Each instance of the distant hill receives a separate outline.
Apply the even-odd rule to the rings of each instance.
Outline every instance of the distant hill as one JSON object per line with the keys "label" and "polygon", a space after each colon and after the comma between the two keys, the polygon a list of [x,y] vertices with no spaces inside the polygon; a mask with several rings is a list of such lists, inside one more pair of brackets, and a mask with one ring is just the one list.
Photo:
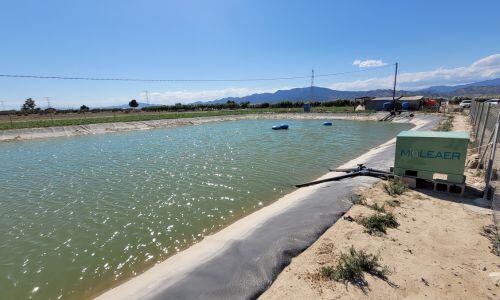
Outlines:
{"label": "distant hill", "polygon": [[484,92],[490,92],[496,90],[490,87],[500,87],[500,78],[495,79],[478,82],[460,85],[450,86],[433,86],[420,90],[420,92],[442,94],[453,93],[457,91],[465,92],[466,93],[474,91],[474,92],[478,92],[484,87],[489,87],[484,89]]}
{"label": "distant hill", "polygon": [[[252,104],[259,103],[275,103],[283,101],[303,101],[307,100],[320,101],[329,101],[341,99],[352,99],[365,96],[372,97],[383,97],[392,96],[392,90],[388,89],[382,89],[363,91],[346,91],[334,90],[322,87],[314,87],[311,98],[311,87],[305,87],[303,88],[295,88],[287,90],[279,90],[273,93],[266,93],[254,94],[242,97],[231,97],[205,102],[198,101],[194,104],[214,104],[225,103],[228,101],[234,101],[238,103],[249,102]],[[461,85],[449,86],[434,86],[420,90],[410,91],[399,90],[395,93],[398,95],[422,95],[432,97],[474,96],[493,96],[500,95],[500,78]]]}
{"label": "distant hill", "polygon": [[[228,101],[234,101],[238,103],[246,102],[255,103],[274,103],[282,101],[296,101],[311,100],[311,87],[306,87],[304,88],[295,88],[288,90],[279,90],[273,93],[268,93],[254,94],[242,97],[229,97],[217,100],[205,102],[195,102],[197,103],[214,104],[225,103]],[[382,96],[392,96],[392,90],[388,89],[384,89],[367,91],[342,91],[321,87],[313,87],[312,98],[316,101],[330,101],[340,99],[353,99],[358,97],[367,96],[375,97]]]}
{"label": "distant hill", "polygon": [[457,89],[452,91],[447,94],[449,96],[499,96],[500,94],[500,86],[469,86],[471,87],[466,87]]}
{"label": "distant hill", "polygon": [[[396,96],[405,95],[421,95],[431,97],[475,96],[500,96],[500,78],[473,83],[451,86],[432,86],[421,90],[409,91],[402,90],[396,91]],[[238,103],[247,102],[252,104],[263,103],[275,103],[283,101],[306,101],[311,100],[311,87],[305,87],[303,88],[295,88],[287,90],[279,90],[273,93],[261,93],[240,97],[229,97],[211,101],[202,101],[194,102],[194,104],[214,104],[227,103],[227,101],[234,101]],[[343,91],[320,87],[313,87],[312,98],[313,101],[331,101],[341,99],[354,99],[360,97],[388,97],[392,96],[392,89],[382,89],[363,91]],[[139,102],[139,108],[151,106],[160,106],[160,104],[150,104]],[[107,108],[129,108],[128,103],[123,105],[106,107]]]}

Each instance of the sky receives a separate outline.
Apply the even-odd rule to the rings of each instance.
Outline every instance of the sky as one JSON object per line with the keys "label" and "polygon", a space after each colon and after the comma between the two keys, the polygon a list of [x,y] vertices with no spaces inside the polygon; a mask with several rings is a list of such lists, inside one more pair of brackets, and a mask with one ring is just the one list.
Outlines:
{"label": "sky", "polygon": [[327,1],[263,0],[228,0],[130,1],[92,0],[0,1],[0,74],[111,78],[166,79],[234,79],[292,77],[304,77],[292,80],[205,82],[201,81],[143,82],[88,81],[0,77],[0,99],[7,108],[18,108],[26,98],[32,97],[42,107],[47,105],[46,96],[54,107],[77,107],[83,104],[93,107],[124,104],[133,99],[145,102],[145,90],[151,103],[162,104],[185,103],[309,86],[311,69],[318,75],[344,73],[336,75],[315,77],[315,85],[343,90],[364,90],[391,87],[395,61],[399,63],[398,89],[417,89],[433,85],[453,85],[500,77],[500,0],[464,1],[455,0],[383,1],[331,0]]}

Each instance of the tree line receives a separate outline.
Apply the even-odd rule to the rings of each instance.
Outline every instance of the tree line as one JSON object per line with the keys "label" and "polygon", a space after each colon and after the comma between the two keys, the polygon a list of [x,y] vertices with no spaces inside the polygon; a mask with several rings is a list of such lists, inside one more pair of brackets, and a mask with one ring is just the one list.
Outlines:
{"label": "tree line", "polygon": [[[102,112],[125,112],[133,110],[135,111],[140,110],[147,112],[159,112],[163,111],[168,112],[193,111],[233,110],[236,109],[258,109],[281,108],[301,108],[307,103],[312,107],[335,107],[356,106],[363,103],[358,100],[341,99],[328,101],[282,101],[275,103],[264,102],[264,103],[237,102],[230,100],[224,103],[205,103],[187,104],[177,103],[173,105],[169,105],[149,106],[138,109],[139,103],[134,98],[128,103],[129,108],[91,108],[86,105],[79,106],[81,108],[69,109],[60,109],[50,108],[41,109],[32,98],[27,98],[19,110],[0,111],[0,114],[4,114],[14,113],[19,115],[26,114],[73,113]],[[492,98],[487,96],[479,97],[455,96],[448,100],[452,103],[458,103],[463,100],[469,100],[484,101]]]}
{"label": "tree line", "polygon": [[169,105],[149,106],[138,109],[139,104],[134,98],[128,103],[130,108],[90,108],[86,105],[82,105],[79,109],[60,109],[50,108],[41,109],[32,98],[27,98],[18,111],[14,110],[1,112],[1,114],[9,113],[24,114],[37,114],[60,113],[76,113],[99,112],[117,112],[135,110],[141,110],[147,112],[159,112],[163,111],[168,112],[193,111],[233,110],[238,109],[258,109],[281,108],[302,108],[306,103],[313,107],[328,107],[351,106],[357,106],[362,102],[346,99],[342,99],[330,101],[282,101],[275,103],[270,103],[266,102],[253,104],[249,102],[242,102],[240,103],[230,100],[224,103],[207,103],[187,104],[177,103],[173,105]]}
{"label": "tree line", "polygon": [[224,103],[183,104],[179,103],[172,105],[151,106],[142,108],[143,111],[208,111],[213,110],[236,109],[255,109],[278,108],[302,108],[307,103],[312,107],[324,107],[357,106],[361,102],[345,99],[341,100],[327,101],[282,101],[275,103],[270,103],[266,102],[253,104],[249,102],[244,102],[238,103],[234,101],[230,100]]}

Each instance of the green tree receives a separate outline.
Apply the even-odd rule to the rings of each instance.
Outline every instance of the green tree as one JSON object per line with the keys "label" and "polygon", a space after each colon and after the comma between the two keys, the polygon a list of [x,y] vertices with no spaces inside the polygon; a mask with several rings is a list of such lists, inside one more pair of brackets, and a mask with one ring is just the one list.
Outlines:
{"label": "green tree", "polygon": [[24,104],[22,105],[21,110],[24,111],[33,111],[36,107],[35,101],[31,98],[27,98],[29,99],[26,99]]}
{"label": "green tree", "polygon": [[90,110],[88,106],[84,105],[83,104],[80,108],[80,111],[84,112],[88,112]]}
{"label": "green tree", "polygon": [[230,109],[235,109],[238,105],[235,101],[229,100],[227,102],[227,107]]}
{"label": "green tree", "polygon": [[139,103],[134,99],[129,102],[129,106],[132,108],[137,108],[139,105]]}

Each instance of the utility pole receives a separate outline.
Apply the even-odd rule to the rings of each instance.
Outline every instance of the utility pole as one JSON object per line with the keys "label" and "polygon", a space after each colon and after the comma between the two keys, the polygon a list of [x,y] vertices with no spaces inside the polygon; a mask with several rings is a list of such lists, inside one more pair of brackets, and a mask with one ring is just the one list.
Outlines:
{"label": "utility pole", "polygon": [[313,97],[314,93],[313,95],[314,79],[314,69],[312,69],[311,76],[311,80],[310,95],[311,102],[313,101]]}
{"label": "utility pole", "polygon": [[395,114],[396,108],[396,98],[395,100],[396,94],[396,86],[397,82],[398,66],[398,62],[396,62],[395,65],[394,83],[393,88],[393,97],[392,95],[393,101],[393,111]]}
{"label": "utility pole", "polygon": [[144,91],[145,95],[146,101],[148,105],[150,104],[149,101],[148,91],[146,90]]}
{"label": "utility pole", "polygon": [[50,97],[45,97],[45,98],[47,102],[47,112],[48,112],[51,119],[53,122],[53,119],[51,107]]}

